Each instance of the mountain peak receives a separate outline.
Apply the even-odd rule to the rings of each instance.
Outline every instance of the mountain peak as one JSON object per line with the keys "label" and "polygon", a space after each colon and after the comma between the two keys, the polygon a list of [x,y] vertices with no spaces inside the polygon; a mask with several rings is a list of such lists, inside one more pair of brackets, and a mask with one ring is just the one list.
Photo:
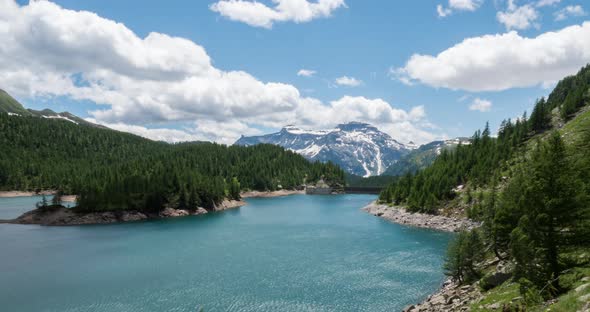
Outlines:
{"label": "mountain peak", "polygon": [[360,122],[351,122],[338,125],[335,129],[325,130],[307,130],[291,125],[284,126],[280,132],[256,137],[242,137],[234,144],[247,146],[259,144],[271,144],[278,145],[302,155],[310,160],[325,162],[330,161],[337,164],[349,173],[361,176],[368,176],[379,175],[412,149],[396,141],[387,134],[380,131],[375,127],[369,124]]}

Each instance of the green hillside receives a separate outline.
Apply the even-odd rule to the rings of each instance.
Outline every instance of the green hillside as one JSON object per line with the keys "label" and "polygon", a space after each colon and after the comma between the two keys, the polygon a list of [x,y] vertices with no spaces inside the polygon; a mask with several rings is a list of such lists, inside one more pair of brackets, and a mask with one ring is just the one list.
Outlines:
{"label": "green hillside", "polygon": [[21,104],[6,92],[0,89],[0,113],[5,113],[18,114],[22,116],[28,116],[32,114],[24,108]]}
{"label": "green hillside", "polygon": [[[582,278],[590,279],[590,66],[586,66],[576,75],[564,78],[547,98],[538,100],[529,118],[526,113],[516,121],[505,120],[495,138],[487,126],[473,135],[471,145],[461,146],[452,151],[443,151],[431,166],[412,175],[408,175],[389,185],[380,195],[380,200],[385,203],[407,206],[410,211],[452,215],[465,215],[482,223],[481,229],[461,233],[449,247],[445,268],[446,274],[458,283],[466,284],[477,283],[484,291],[483,303],[475,303],[470,309],[478,311],[487,311],[486,305],[494,305],[506,311],[543,310],[551,303],[554,311],[578,311],[584,304],[580,297],[587,293],[573,290],[583,283]],[[495,264],[503,263],[510,277],[499,281]]]}
{"label": "green hillside", "polygon": [[402,176],[408,173],[412,173],[413,174],[420,170],[427,168],[431,165],[442,151],[450,151],[457,147],[459,143],[468,141],[468,138],[458,138],[458,139],[446,141],[436,141],[423,145],[416,149],[405,155],[397,162],[388,168],[382,175],[385,176]]}
{"label": "green hillside", "polygon": [[306,181],[313,182],[323,178],[331,184],[344,184],[344,174],[338,167],[331,164],[310,163],[301,156],[275,146],[263,145],[252,147],[227,146],[210,143],[200,143],[170,144],[152,141],[130,134],[107,129],[77,125],[73,123],[49,118],[21,117],[0,113],[0,177],[0,190],[21,190],[54,189],[80,195],[80,209],[95,210],[116,210],[121,209],[158,210],[168,206],[186,208],[191,197],[191,209],[197,205],[208,208],[226,198],[238,198],[241,189],[265,190],[290,189],[300,186]]}

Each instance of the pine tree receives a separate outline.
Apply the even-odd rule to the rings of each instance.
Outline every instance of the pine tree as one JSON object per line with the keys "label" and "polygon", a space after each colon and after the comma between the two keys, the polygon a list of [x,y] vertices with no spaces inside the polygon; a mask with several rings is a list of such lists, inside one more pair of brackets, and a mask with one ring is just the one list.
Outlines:
{"label": "pine tree", "polygon": [[[586,237],[587,231],[583,222],[587,220],[586,195],[576,192],[582,187],[574,178],[573,169],[567,156],[564,144],[559,133],[553,132],[547,143],[539,145],[533,153],[529,175],[529,180],[525,182],[525,188],[521,205],[527,205],[521,208],[525,215],[521,218],[512,238],[512,244],[518,246],[523,245],[523,241],[532,248],[535,257],[533,261],[539,264],[529,269],[521,269],[529,275],[538,276],[537,282],[541,283],[551,281],[551,289],[558,290],[561,271],[559,260],[560,253],[573,246],[579,245]],[[521,266],[530,265],[531,260],[523,259],[519,262]]]}
{"label": "pine tree", "polygon": [[63,192],[61,190],[57,190],[52,199],[52,205],[55,206],[59,206],[62,204],[62,200]]}
{"label": "pine tree", "polygon": [[445,260],[445,266],[444,264],[445,274],[448,276],[454,281],[460,283],[469,283],[481,277],[481,273],[476,268],[476,264],[483,259],[483,245],[479,233],[474,230],[472,231],[463,231],[450,243]]}

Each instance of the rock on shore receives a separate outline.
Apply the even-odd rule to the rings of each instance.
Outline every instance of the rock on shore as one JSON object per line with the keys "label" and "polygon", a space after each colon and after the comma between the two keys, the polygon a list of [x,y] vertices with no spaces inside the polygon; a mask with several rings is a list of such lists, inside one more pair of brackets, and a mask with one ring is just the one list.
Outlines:
{"label": "rock on shore", "polygon": [[224,200],[219,204],[215,206],[213,210],[216,211],[222,211],[230,209],[238,208],[243,206],[246,205],[246,201],[236,200]]}
{"label": "rock on shore", "polygon": [[448,280],[444,283],[442,288],[437,292],[429,297],[423,302],[419,304],[406,307],[402,312],[416,312],[439,311],[444,312],[469,311],[469,306],[480,298],[482,297],[480,290],[476,285],[468,285],[460,286]]}
{"label": "rock on shore", "polygon": [[296,195],[305,194],[305,190],[280,190],[278,191],[267,192],[257,191],[253,191],[243,192],[241,195],[242,198],[263,198],[280,197],[285,196]]}
{"label": "rock on shore", "polygon": [[418,213],[413,213],[407,212],[403,207],[392,207],[374,202],[361,209],[371,214],[399,224],[450,232],[457,232],[463,229],[469,230],[480,226],[480,223],[468,219],[460,218],[455,218],[433,215]]}

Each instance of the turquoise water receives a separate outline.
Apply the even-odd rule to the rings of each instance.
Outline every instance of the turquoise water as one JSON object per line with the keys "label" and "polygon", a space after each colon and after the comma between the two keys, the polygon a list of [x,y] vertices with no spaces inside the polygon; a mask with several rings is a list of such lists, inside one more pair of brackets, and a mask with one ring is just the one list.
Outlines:
{"label": "turquoise water", "polygon": [[[34,209],[35,204],[42,201],[42,196],[32,196],[28,197],[1,198],[0,199],[0,219],[11,219],[15,218],[28,211]],[[73,206],[75,203],[67,202],[63,202],[62,204],[67,207]],[[53,196],[46,196],[47,201],[50,203]]]}
{"label": "turquoise water", "polygon": [[[0,311],[197,311],[199,306],[208,311],[397,311],[409,304],[417,302],[438,288],[443,279],[441,265],[445,247],[451,236],[447,234],[399,226],[364,213],[358,209],[375,198],[361,195],[321,196],[301,196],[266,199],[249,199],[247,207],[203,216],[128,224],[93,226],[49,227],[0,224]],[[0,211],[6,206],[7,199],[0,199]]]}

